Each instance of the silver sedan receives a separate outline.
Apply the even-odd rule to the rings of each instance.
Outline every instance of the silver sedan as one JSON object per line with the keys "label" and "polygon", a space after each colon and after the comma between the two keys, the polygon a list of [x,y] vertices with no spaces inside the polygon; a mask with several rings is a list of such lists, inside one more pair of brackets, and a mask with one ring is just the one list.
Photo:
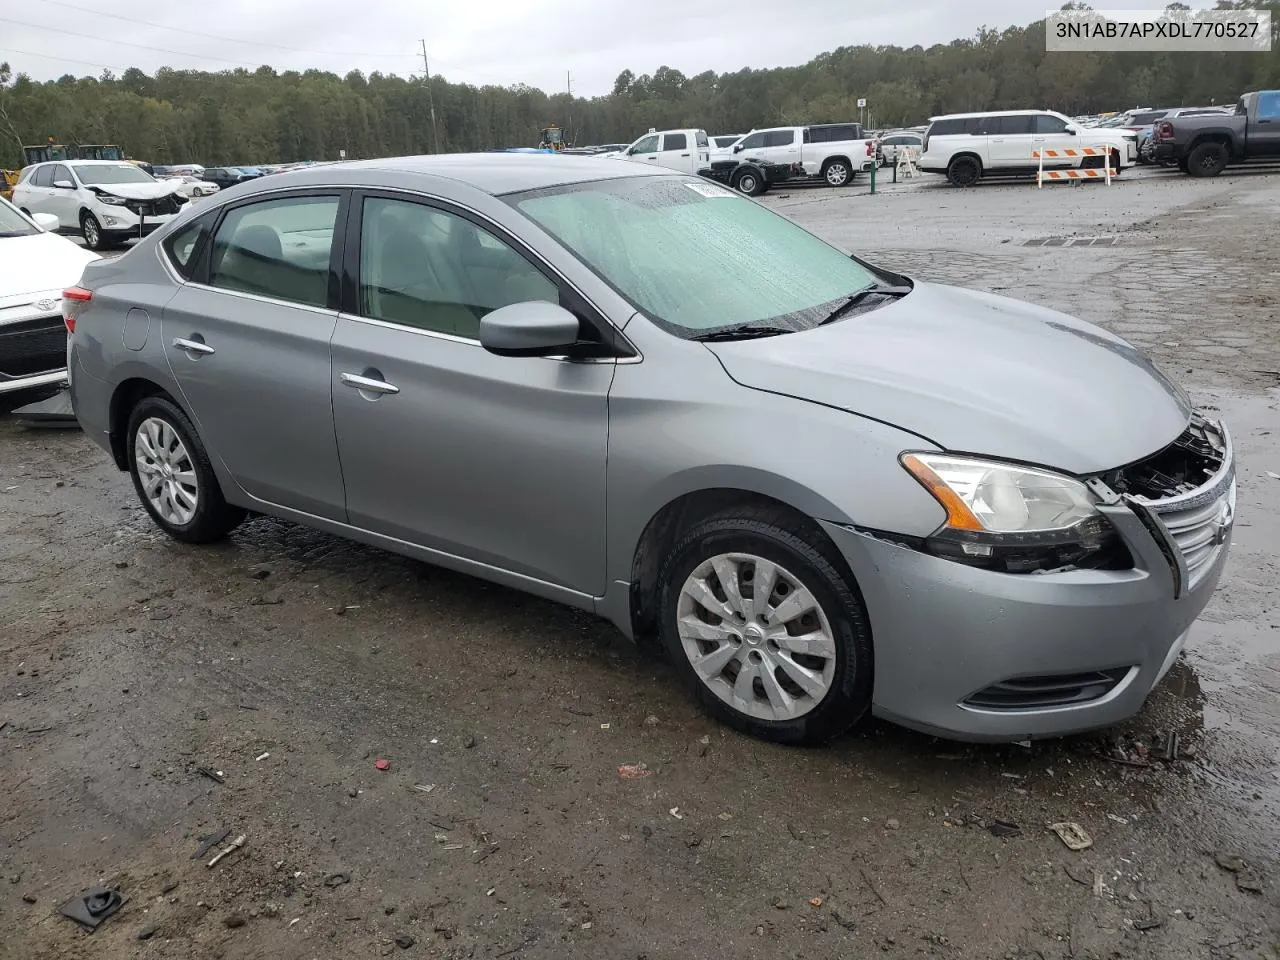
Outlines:
{"label": "silver sedan", "polygon": [[284,173],[221,191],[115,260],[92,263],[65,299],[74,408],[85,429],[125,472],[157,526],[184,543],[222,539],[252,513],[282,517],[599,613],[636,640],[660,642],[707,707],[736,728],[787,744],[828,740],[870,712],[949,737],[1011,741],[1095,728],[1132,716],[1176,658],[1225,565],[1235,505],[1234,459],[1227,428],[1195,412],[1184,394],[1126,341],[1070,316],[1000,297],[915,281],[849,256],[753,201],[699,178],[589,158],[500,154],[367,161]]}

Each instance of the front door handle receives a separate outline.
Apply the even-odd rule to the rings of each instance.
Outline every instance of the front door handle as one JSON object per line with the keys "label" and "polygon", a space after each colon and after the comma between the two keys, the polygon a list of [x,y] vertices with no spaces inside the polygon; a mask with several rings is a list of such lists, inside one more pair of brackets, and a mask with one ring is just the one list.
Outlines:
{"label": "front door handle", "polygon": [[186,352],[189,354],[210,355],[215,353],[215,349],[202,341],[182,338],[175,338],[172,342],[173,346]]}
{"label": "front door handle", "polygon": [[346,385],[358,390],[381,394],[396,394],[400,391],[397,386],[379,379],[343,372],[340,376],[340,380]]}

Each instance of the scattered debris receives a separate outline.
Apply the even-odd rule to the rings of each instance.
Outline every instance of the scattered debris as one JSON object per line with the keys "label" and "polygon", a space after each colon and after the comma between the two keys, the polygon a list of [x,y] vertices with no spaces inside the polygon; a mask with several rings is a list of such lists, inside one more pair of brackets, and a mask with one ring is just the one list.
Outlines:
{"label": "scattered debris", "polygon": [[733,819],[733,815],[727,812],[723,812],[718,814],[718,818],[722,821],[729,821]]}
{"label": "scattered debris", "polygon": [[1081,826],[1073,822],[1060,822],[1049,825],[1048,829],[1057,834],[1063,843],[1072,851],[1079,852],[1090,848],[1093,844],[1092,838]]}
{"label": "scattered debris", "polygon": [[684,814],[680,813],[678,806],[670,808],[669,813],[671,816],[678,820],[684,820]]}
{"label": "scattered debris", "polygon": [[58,913],[78,923],[88,931],[93,932],[103,922],[119,910],[129,899],[117,891],[104,888],[94,888],[83,893],[59,907]]}
{"label": "scattered debris", "polygon": [[776,897],[773,902],[773,906],[778,910],[785,910],[789,908],[789,903],[784,897]]}
{"label": "scattered debris", "polygon": [[141,929],[136,936],[136,939],[140,941],[144,941],[148,940],[154,936],[158,930],[157,926],[153,924],[149,924]]}
{"label": "scattered debris", "polygon": [[1232,873],[1239,874],[1247,869],[1247,865],[1243,858],[1238,855],[1220,852],[1215,854],[1215,861],[1218,866],[1225,871]]}
{"label": "scattered debris", "polygon": [[623,779],[637,779],[651,776],[652,772],[645,763],[641,762],[640,763],[619,765],[617,769],[619,776]]}
{"label": "scattered debris", "polygon": [[23,902],[29,905],[33,905],[37,903],[37,898],[33,895],[29,894],[25,894],[21,898]]}
{"label": "scattered debris", "polygon": [[192,855],[191,859],[202,859],[207,855],[210,850],[224,842],[231,833],[231,828],[229,827],[198,838],[200,844],[196,852]]}
{"label": "scattered debris", "polygon": [[225,777],[221,771],[217,771],[207,766],[201,766],[196,768],[196,772],[212,780],[217,783],[221,784],[225,783]]}
{"label": "scattered debris", "polygon": [[887,906],[887,901],[866,873],[865,869],[859,868],[860,875],[865,883],[871,891],[877,898],[881,904]]}
{"label": "scattered debris", "polygon": [[332,889],[342,885],[350,883],[351,879],[350,874],[345,872],[335,872],[326,877],[323,882],[325,886]]}
{"label": "scattered debris", "polygon": [[208,862],[207,867],[212,868],[223,859],[230,854],[244,846],[247,836],[242,834],[235,839]]}
{"label": "scattered debris", "polygon": [[654,715],[650,715],[645,718],[643,722],[645,726],[657,726],[660,722],[658,717]]}
{"label": "scattered debris", "polygon": [[856,926],[856,921],[850,916],[844,913],[834,906],[831,910],[831,916],[839,926],[847,930],[854,930]]}
{"label": "scattered debris", "polygon": [[405,934],[395,937],[395,943],[397,947],[403,950],[407,950],[414,946],[416,942],[413,936]]}
{"label": "scattered debris", "polygon": [[988,819],[985,824],[986,829],[994,836],[1000,838],[1012,838],[1022,836],[1021,829],[1016,823],[995,819]]}
{"label": "scattered debris", "polygon": [[1163,921],[1154,917],[1149,919],[1138,920],[1133,922],[1133,928],[1137,931],[1144,932],[1159,928],[1163,925]]}
{"label": "scattered debris", "polygon": [[1084,879],[1075,875],[1068,864],[1063,864],[1063,869],[1067,876],[1073,881],[1081,885],[1087,886],[1091,886],[1091,881],[1087,879]]}
{"label": "scattered debris", "polygon": [[473,863],[480,863],[499,850],[499,845],[496,843],[489,843],[475,854],[473,858]]}
{"label": "scattered debris", "polygon": [[1268,470],[1267,474],[1271,479],[1280,480],[1280,475],[1272,471]]}
{"label": "scattered debris", "polygon": [[1100,898],[1103,894],[1105,888],[1102,873],[1095,871],[1093,881],[1093,892],[1094,896]]}
{"label": "scattered debris", "polygon": [[477,744],[476,738],[473,736],[469,736],[465,741],[463,745],[465,749],[474,749]]}
{"label": "scattered debris", "polygon": [[428,793],[432,792],[436,788],[436,784],[414,784],[412,789],[419,792]]}
{"label": "scattered debris", "polygon": [[822,906],[824,902],[823,898],[815,896],[809,899],[808,903],[813,907],[818,908]]}
{"label": "scattered debris", "polygon": [[611,729],[611,723],[600,723],[600,730],[607,730]]}
{"label": "scattered debris", "polygon": [[255,758],[257,762],[259,762],[269,758],[271,754],[268,752],[264,752]]}
{"label": "scattered debris", "polygon": [[885,826],[887,830],[898,830],[901,825],[899,820],[895,818],[891,818],[886,821]]}
{"label": "scattered debris", "polygon": [[1121,825],[1128,825],[1129,821],[1127,819],[1108,812],[1107,817],[1114,822]]}
{"label": "scattered debris", "polygon": [[224,918],[223,922],[224,926],[230,929],[237,929],[245,926],[247,921],[244,916],[238,913],[233,913]]}
{"label": "scattered debris", "polygon": [[375,763],[375,768],[380,771],[385,772],[389,770],[391,765],[389,760],[383,759],[378,759]]}
{"label": "scattered debris", "polygon": [[1262,893],[1263,889],[1263,885],[1261,879],[1251,873],[1237,873],[1235,880],[1237,889],[1243,892],[1258,894]]}

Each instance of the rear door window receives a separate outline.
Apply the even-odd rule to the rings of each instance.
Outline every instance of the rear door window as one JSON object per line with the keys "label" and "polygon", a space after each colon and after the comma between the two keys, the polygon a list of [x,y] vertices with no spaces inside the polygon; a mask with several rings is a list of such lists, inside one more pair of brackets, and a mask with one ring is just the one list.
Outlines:
{"label": "rear door window", "polygon": [[50,187],[52,183],[52,166],[42,166],[37,168],[31,175],[29,181],[31,186],[40,187]]}
{"label": "rear door window", "polygon": [[209,285],[317,307],[328,305],[329,278],[333,239],[340,198],[336,195],[300,196],[268,200],[239,206],[227,212],[215,235],[210,264]]}
{"label": "rear door window", "polygon": [[686,134],[682,132],[680,133],[669,133],[664,135],[663,140],[663,151],[688,150],[688,139]]}
{"label": "rear door window", "polygon": [[764,146],[768,147],[785,146],[795,143],[795,130],[778,130],[766,132],[764,136]]}
{"label": "rear door window", "polygon": [[990,118],[988,122],[988,134],[998,136],[1005,136],[1028,135],[1034,132],[1035,120],[1034,115],[1005,115]]}

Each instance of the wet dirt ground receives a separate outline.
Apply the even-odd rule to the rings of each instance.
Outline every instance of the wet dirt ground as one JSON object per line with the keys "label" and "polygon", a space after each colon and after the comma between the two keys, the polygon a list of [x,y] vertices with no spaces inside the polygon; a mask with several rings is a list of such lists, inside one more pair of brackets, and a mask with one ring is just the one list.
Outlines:
{"label": "wet dirt ground", "polygon": [[[1024,747],[961,747],[872,722],[823,750],[784,749],[744,739],[700,715],[665,664],[647,659],[593,618],[484,583],[276,521],[255,519],[217,548],[186,548],[158,534],[104,454],[77,431],[24,431],[0,415],[0,958],[346,958],[382,956],[560,958],[1274,958],[1280,945],[1279,569],[1280,357],[1276,284],[1280,176],[1243,173],[1205,182],[1158,174],[1103,187],[992,185],[958,192],[924,180],[867,196],[864,189],[778,193],[767,202],[832,240],[915,276],[992,289],[1083,315],[1135,340],[1232,426],[1240,456],[1239,520],[1230,567],[1184,657],[1130,725],[1098,735]],[[61,902],[98,883],[122,891],[130,901],[90,937],[54,913]],[[246,844],[212,869],[193,857],[202,837],[228,830]],[[1065,819],[1082,825],[1095,845],[1074,854],[1045,826]],[[1120,237],[1116,245],[1025,245],[1028,239]],[[641,763],[651,775],[624,780],[618,766]]]}

